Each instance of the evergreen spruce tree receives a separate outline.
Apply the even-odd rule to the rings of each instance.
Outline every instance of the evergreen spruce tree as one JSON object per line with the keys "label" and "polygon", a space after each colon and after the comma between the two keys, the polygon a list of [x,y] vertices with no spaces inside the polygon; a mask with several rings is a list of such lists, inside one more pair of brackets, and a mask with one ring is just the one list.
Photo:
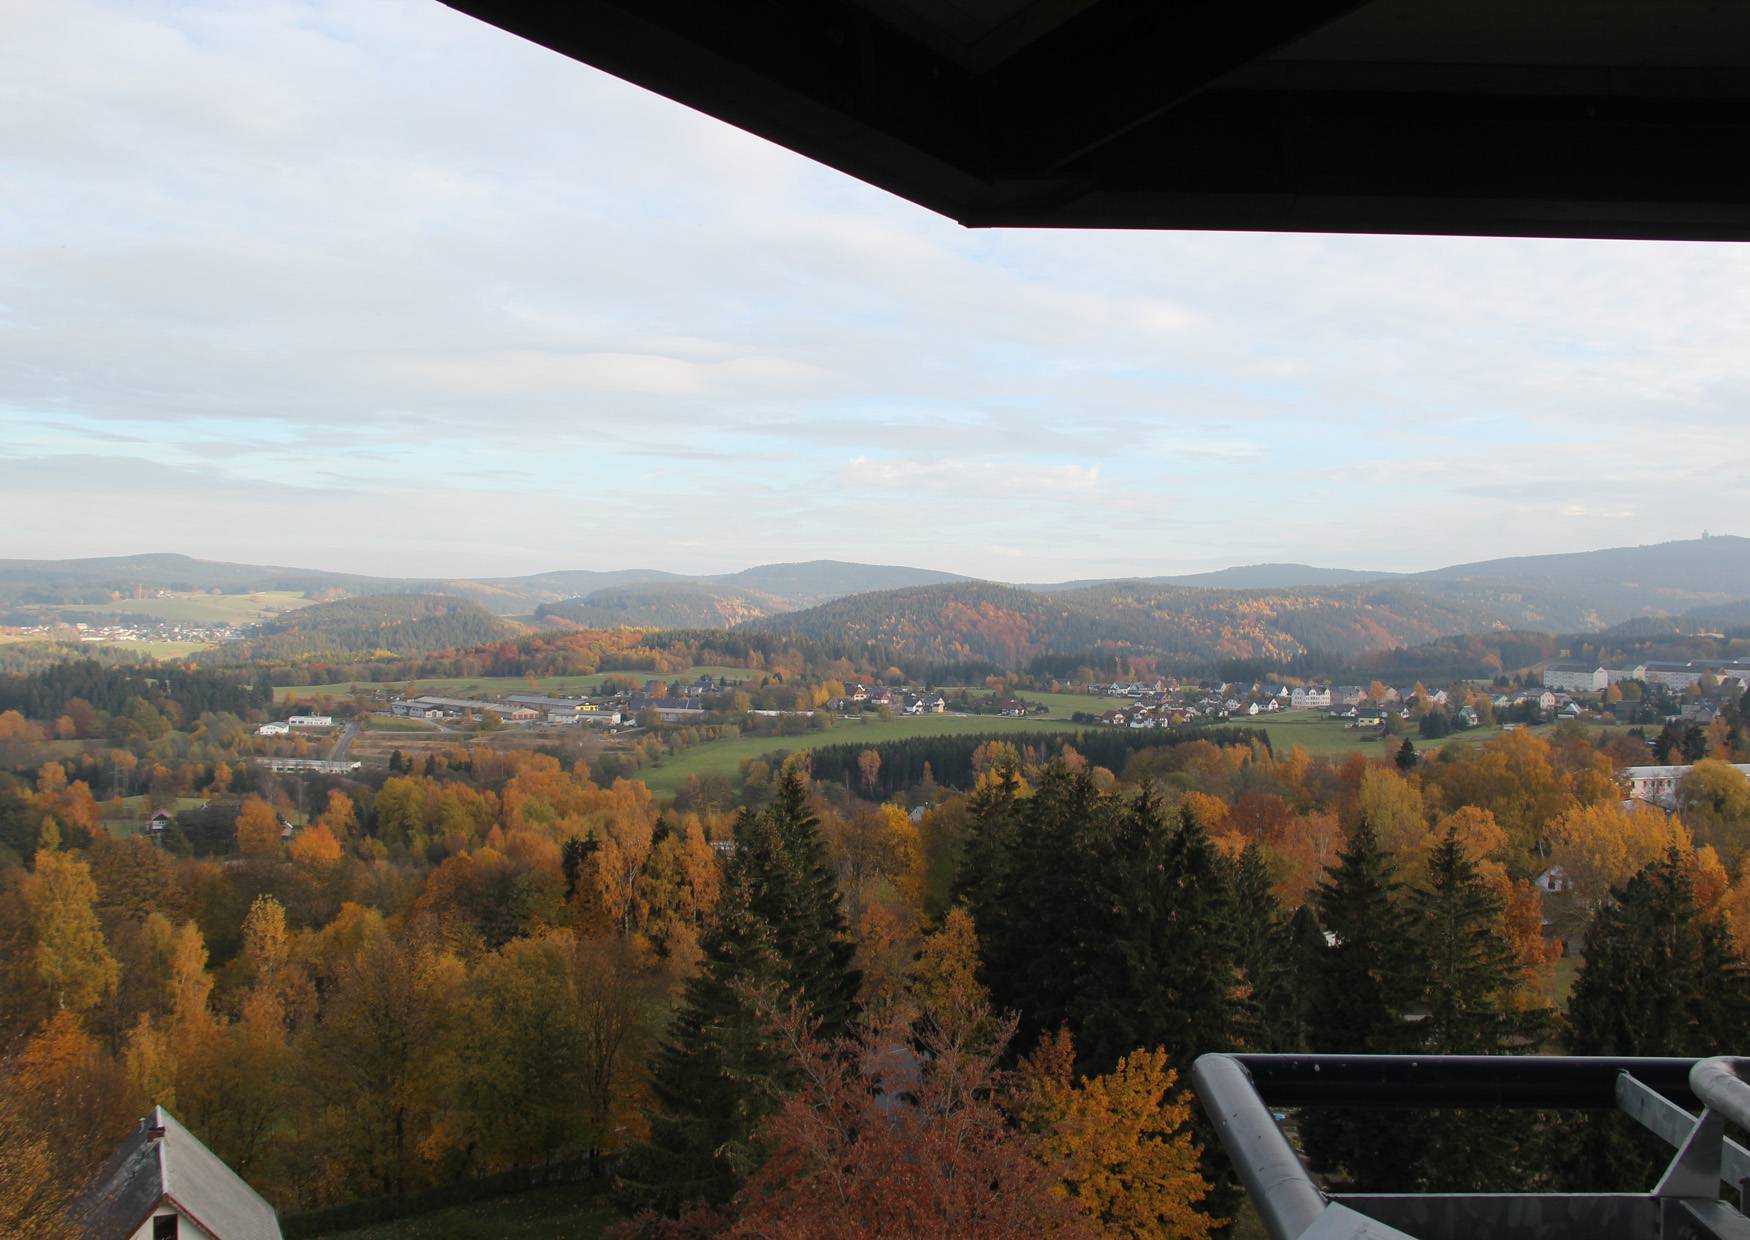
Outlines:
{"label": "evergreen spruce tree", "polygon": [[1255,844],[1249,844],[1229,867],[1231,932],[1242,989],[1235,1013],[1238,1044],[1259,1051],[1275,1049],[1283,1036],[1276,1023],[1283,1006],[1282,992],[1289,982],[1283,918],[1262,853]]}
{"label": "evergreen spruce tree", "polygon": [[[1592,1055],[1707,1055],[1725,1052],[1741,1037],[1745,1013],[1744,970],[1723,923],[1700,916],[1679,850],[1673,848],[1610,894],[1597,910],[1585,937],[1585,956],[1568,1008],[1568,1044],[1573,1053]],[[1586,1118],[1579,1141],[1572,1143],[1574,1182],[1604,1188],[1643,1190],[1669,1156],[1669,1151],[1614,1115]]]}
{"label": "evergreen spruce tree", "polygon": [[744,810],[735,824],[736,847],[711,924],[701,942],[704,958],[700,973],[691,980],[653,1065],[649,1140],[626,1155],[621,1194],[626,1205],[672,1213],[693,1200],[715,1204],[728,1200],[761,1161],[754,1133],[775,1107],[789,1076],[783,1051],[767,1042],[770,1007],[794,1001],[805,1006],[826,1039],[843,1035],[854,1018],[858,975],[851,965],[852,947],[840,899],[799,774],[787,773],[772,806],[758,815]]}
{"label": "evergreen spruce tree", "polygon": [[1545,1032],[1542,1012],[1517,1010],[1514,1001],[1518,970],[1514,953],[1499,931],[1503,902],[1465,854],[1456,834],[1450,831],[1429,857],[1429,885],[1410,892],[1409,902],[1416,952],[1425,971],[1422,1002],[1428,1017],[1417,1046],[1439,1054],[1477,1054],[1523,1052]]}
{"label": "evergreen spruce tree", "polygon": [[[1316,892],[1318,920],[1335,939],[1320,960],[1317,998],[1308,1029],[1313,1051],[1331,1053],[1388,1053],[1410,1048],[1404,1017],[1417,992],[1418,971],[1413,957],[1409,925],[1400,903],[1392,868],[1370,823],[1364,817]],[[1415,1183],[1414,1142],[1404,1141],[1397,1117],[1361,1110],[1310,1108],[1302,1128],[1315,1168],[1344,1176],[1363,1189],[1410,1188]]]}
{"label": "evergreen spruce tree", "polygon": [[818,1020],[822,1037],[835,1038],[846,1033],[855,1014],[860,975],[853,965],[855,946],[850,934],[837,879],[828,862],[817,819],[808,805],[808,792],[800,774],[793,769],[784,775],[775,799],[762,816],[738,833],[738,855],[747,848],[749,865],[757,867],[761,880],[754,887],[754,911],[772,927],[775,949],[791,970],[792,984]]}
{"label": "evergreen spruce tree", "polygon": [[618,1186],[622,1203],[632,1210],[648,1208],[671,1214],[692,1202],[726,1202],[758,1165],[760,1155],[752,1138],[760,1122],[774,1109],[787,1076],[782,1053],[767,1043],[759,998],[782,990],[788,973],[773,945],[771,929],[752,911],[753,893],[748,871],[732,867],[701,945],[703,956],[700,972],[687,982],[684,997],[652,1062],[649,1140],[629,1150],[622,1161]]}
{"label": "evergreen spruce tree", "polygon": [[1266,1017],[1274,1038],[1271,1049],[1281,1051],[1311,1051],[1321,978],[1328,944],[1313,905],[1304,902],[1278,931],[1279,948],[1284,964],[1281,984],[1267,996]]}
{"label": "evergreen spruce tree", "polygon": [[1083,901],[1080,958],[1086,983],[1072,1006],[1083,1022],[1077,1033],[1086,1071],[1101,1073],[1136,1046],[1163,1046],[1182,1076],[1199,1053],[1238,1048],[1241,1026],[1236,999],[1240,978],[1227,865],[1189,811],[1168,827],[1147,790],[1121,812],[1105,853],[1089,849],[1085,866],[1094,898]]}
{"label": "evergreen spruce tree", "polygon": [[[1501,898],[1465,854],[1454,832],[1449,832],[1430,856],[1427,887],[1411,891],[1409,901],[1416,955],[1425,970],[1420,1006],[1427,1012],[1416,1045],[1441,1054],[1523,1053],[1536,1050],[1549,1027],[1546,1012],[1522,1009],[1516,1004],[1517,960],[1500,932]],[[1414,1122],[1417,1159],[1415,1186],[1446,1191],[1501,1190],[1522,1180],[1526,1164],[1539,1160],[1525,1150],[1539,1136],[1536,1116],[1526,1111],[1460,1110],[1422,1115]]]}
{"label": "evergreen spruce tree", "polygon": [[995,865],[995,884],[987,890],[982,906],[972,908],[984,951],[986,980],[998,1009],[1015,1010],[1021,1018],[1015,1045],[1029,1048],[1043,1034],[1068,1023],[1073,1033],[1079,1033],[1080,1013],[1077,999],[1081,986],[1078,927],[1088,911],[1086,873],[1092,862],[1080,845],[1104,806],[1087,773],[1073,773],[1058,761],[1041,768],[1033,795],[1016,802],[1016,825]]}
{"label": "evergreen spruce tree", "polygon": [[993,772],[993,777],[980,784],[966,803],[972,824],[952,884],[953,901],[964,904],[987,936],[988,922],[1001,903],[1001,893],[1007,877],[1005,871],[1012,841],[1018,829],[1020,773],[1012,762],[1006,760]]}

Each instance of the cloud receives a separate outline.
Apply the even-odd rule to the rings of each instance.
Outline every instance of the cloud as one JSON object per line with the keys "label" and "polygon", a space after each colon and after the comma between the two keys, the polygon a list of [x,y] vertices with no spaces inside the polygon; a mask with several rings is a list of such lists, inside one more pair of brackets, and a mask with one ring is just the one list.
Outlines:
{"label": "cloud", "polygon": [[986,461],[928,461],[877,459],[859,456],[847,462],[840,477],[847,486],[871,489],[952,492],[987,497],[1070,499],[1093,499],[1101,494],[1100,466],[1048,465]]}
{"label": "cloud", "polygon": [[513,350],[462,356],[390,358],[381,363],[386,373],[451,394],[471,396],[499,396],[564,393],[628,393],[675,397],[702,397],[747,390],[788,390],[803,385],[818,385],[829,377],[817,367],[778,357],[749,356],[704,363],[656,354],[605,352],[558,353],[524,350]]}
{"label": "cloud", "polygon": [[[0,52],[0,148],[7,152],[7,228],[0,232],[0,458],[41,507],[0,533],[15,556],[148,548],[427,574],[641,564],[696,572],[812,555],[888,561],[1036,580],[1285,559],[1392,568],[1750,527],[1750,455],[1734,447],[1750,391],[1750,249],[1726,246],[1433,238],[967,230],[845,176],[427,0],[261,0],[242,6],[190,6],[165,0],[12,0]],[[128,454],[126,467],[93,464],[107,450]]]}

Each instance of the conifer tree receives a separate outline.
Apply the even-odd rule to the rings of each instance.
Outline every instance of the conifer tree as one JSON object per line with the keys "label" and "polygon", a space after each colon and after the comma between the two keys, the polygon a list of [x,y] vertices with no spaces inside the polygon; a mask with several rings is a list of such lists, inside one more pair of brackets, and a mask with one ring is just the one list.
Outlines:
{"label": "conifer tree", "polygon": [[[1313,1051],[1331,1053],[1387,1053],[1405,1049],[1409,1041],[1403,1015],[1417,992],[1407,920],[1400,905],[1394,873],[1371,824],[1364,816],[1316,893],[1318,919],[1334,939],[1320,959],[1317,996],[1308,1029]],[[1414,1181],[1413,1143],[1404,1141],[1388,1117],[1360,1110],[1314,1108],[1309,1110],[1302,1130],[1316,1169],[1345,1174],[1355,1185],[1370,1189],[1408,1188]]]}
{"label": "conifer tree", "polygon": [[1164,824],[1153,796],[1145,789],[1129,806],[1116,813],[1116,826],[1103,835],[1104,851],[1089,849],[1086,863],[1091,898],[1083,898],[1079,917],[1081,973],[1087,980],[1071,1009],[1081,1017],[1084,1062],[1090,1072],[1108,1071],[1119,1056],[1138,1044],[1164,1046],[1176,1070],[1184,1071],[1199,1053],[1238,1047],[1240,1032],[1236,1000],[1239,978],[1227,867],[1193,814],[1183,810],[1173,825]]}
{"label": "conifer tree", "polygon": [[[1412,890],[1408,898],[1414,951],[1424,975],[1420,1005],[1427,1015],[1418,1028],[1417,1046],[1442,1054],[1523,1053],[1536,1048],[1548,1025],[1545,1012],[1520,1008],[1515,1001],[1518,967],[1514,951],[1499,932],[1503,901],[1467,856],[1454,829],[1450,829],[1429,857],[1427,887]],[[1422,1116],[1417,1119],[1415,1185],[1447,1191],[1481,1191],[1513,1185],[1526,1163],[1524,1146],[1538,1136],[1535,1116],[1521,1112],[1462,1110]]]}
{"label": "conifer tree", "polygon": [[[1707,1055],[1725,1052],[1741,1037],[1745,1014],[1745,971],[1723,923],[1700,916],[1680,851],[1675,846],[1612,892],[1597,910],[1585,938],[1585,957],[1567,1011],[1569,1049],[1579,1055]],[[1571,1142],[1575,1181],[1608,1188],[1643,1190],[1669,1153],[1612,1116],[1588,1117],[1577,1142]]]}
{"label": "conifer tree", "polygon": [[1088,911],[1085,874],[1096,863],[1082,844],[1101,811],[1101,799],[1086,773],[1072,773],[1059,761],[1042,768],[1033,795],[1016,802],[1015,828],[996,857],[981,899],[971,910],[979,925],[988,983],[998,1007],[1020,1013],[1020,1045],[1035,1043],[1042,1032],[1079,1020],[1077,997],[1083,983],[1079,942]]}
{"label": "conifer tree", "polygon": [[1320,976],[1328,944],[1312,903],[1303,903],[1278,931],[1279,948],[1284,965],[1279,986],[1267,996],[1266,1016],[1273,1035],[1273,1049],[1284,1051],[1307,1051],[1311,1049],[1314,1024],[1320,990]]}
{"label": "conifer tree", "polygon": [[651,1065],[650,1139],[626,1152],[619,1179],[621,1200],[632,1208],[672,1213],[693,1202],[719,1204],[728,1200],[760,1162],[753,1136],[759,1124],[774,1110],[785,1081],[783,1052],[767,1041],[760,1005],[783,988],[786,970],[774,947],[771,929],[754,913],[752,881],[746,868],[732,867],[701,945],[701,971],[688,981],[683,1000]]}
{"label": "conifer tree", "polygon": [[785,775],[773,804],[763,813],[742,812],[735,827],[736,850],[704,940],[701,972],[691,980],[653,1065],[650,1141],[629,1153],[622,1177],[626,1203],[670,1213],[694,1200],[715,1204],[727,1200],[761,1162],[755,1131],[775,1106],[787,1079],[786,1058],[769,1040],[770,1021],[795,1003],[821,1035],[841,1036],[854,1017],[858,981],[842,905],[799,774]]}
{"label": "conifer tree", "polygon": [[1440,1054],[1480,1054],[1522,1051],[1542,1033],[1543,1013],[1518,1010],[1512,1001],[1517,982],[1517,963],[1513,950],[1499,932],[1503,901],[1466,855],[1455,831],[1451,829],[1428,858],[1428,886],[1411,891],[1409,901],[1416,953],[1425,971],[1422,1000],[1428,1018],[1419,1045]]}
{"label": "conifer tree", "polygon": [[763,816],[772,834],[765,884],[755,886],[754,910],[772,926],[775,950],[789,965],[791,981],[819,1024],[818,1036],[832,1040],[845,1035],[854,1016],[861,974],[853,967],[855,945],[850,934],[839,887],[820,835],[818,818],[808,806],[808,792],[800,774],[793,769],[785,773],[774,800]]}
{"label": "conifer tree", "polygon": [[1231,896],[1229,902],[1232,940],[1242,987],[1235,1012],[1236,1032],[1241,1045],[1254,1050],[1275,1050],[1283,1035],[1276,1022],[1283,1007],[1282,991],[1289,983],[1283,917],[1262,855],[1256,844],[1248,844],[1229,869]]}

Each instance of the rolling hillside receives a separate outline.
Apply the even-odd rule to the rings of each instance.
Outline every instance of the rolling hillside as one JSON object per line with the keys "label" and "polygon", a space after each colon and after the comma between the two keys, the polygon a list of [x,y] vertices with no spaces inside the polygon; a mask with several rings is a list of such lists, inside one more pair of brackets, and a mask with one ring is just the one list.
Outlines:
{"label": "rolling hillside", "polygon": [[[1704,623],[1739,615],[1750,592],[1750,538],[1723,536],[1646,546],[1482,561],[1412,574],[1381,574],[1294,564],[1258,564],[1191,576],[1008,586],[917,568],[828,560],[762,565],[727,574],[692,577],[654,570],[562,571],[518,577],[436,580],[371,577],[150,555],[62,561],[0,561],[0,608],[49,618],[55,605],[88,607],[142,589],[297,592],[314,602],[437,595],[500,615],[529,614],[558,625],[725,629],[745,622],[776,631],[883,644],[936,657],[1011,661],[1103,647],[1191,658],[1289,658],[1312,649],[1342,655],[1411,645],[1450,635],[1511,629],[1588,633],[1642,617],[1685,616]],[[367,642],[368,631],[324,634],[322,641]],[[276,625],[262,637],[286,637]]]}
{"label": "rolling hillside", "polygon": [[385,653],[403,655],[476,647],[514,636],[522,629],[499,619],[472,601],[437,595],[397,594],[348,599],[295,609],[266,624],[250,639],[223,646],[203,657],[210,661],[286,661],[316,657],[334,658]]}

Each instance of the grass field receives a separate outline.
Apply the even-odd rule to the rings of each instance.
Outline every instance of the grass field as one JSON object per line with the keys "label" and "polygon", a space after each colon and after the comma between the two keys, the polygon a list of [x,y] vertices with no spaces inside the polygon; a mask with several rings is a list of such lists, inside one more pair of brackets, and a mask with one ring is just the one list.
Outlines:
{"label": "grass field", "polygon": [[[1036,704],[1048,707],[1048,714],[1036,717],[1067,720],[1077,712],[1097,715],[1107,710],[1116,709],[1129,704],[1127,699],[1102,697],[1093,695],[1057,693],[1023,690],[1014,694],[1031,706]],[[989,692],[981,687],[970,687],[967,691],[978,697]],[[942,692],[959,692],[958,687]]]}
{"label": "grass field", "polygon": [[[461,697],[521,692],[574,696],[595,691],[607,677],[638,679],[658,678],[656,673],[621,671],[575,676],[536,677],[532,691],[527,677],[479,677],[423,678],[412,681],[415,694],[436,694]],[[294,697],[305,699],[321,696],[350,696],[355,690],[399,694],[409,681],[366,682],[339,682],[305,686],[275,686],[275,701],[284,701]],[[689,681],[703,674],[739,681],[755,674],[744,668],[700,665],[683,672],[660,675],[665,683],[676,680]]]}
{"label": "grass field", "polygon": [[608,1226],[622,1217],[603,1201],[600,1184],[548,1186],[351,1230],[320,1233],[320,1240],[596,1240]]}
{"label": "grass field", "polygon": [[927,715],[882,721],[874,716],[865,716],[862,722],[840,723],[828,730],[792,736],[747,736],[695,746],[657,764],[641,768],[637,775],[657,795],[672,795],[691,775],[734,774],[742,761],[776,751],[802,751],[835,744],[870,745],[917,736],[940,736],[985,733],[1018,735],[1067,732],[1073,729],[1061,721],[1042,719],[1007,719],[996,716],[947,716]]}
{"label": "grass field", "polygon": [[361,720],[361,730],[367,732],[424,733],[436,733],[440,730],[433,724],[424,720],[397,717],[390,715],[370,715]]}
{"label": "grass field", "polygon": [[123,599],[113,602],[85,604],[50,604],[26,609],[74,619],[90,616],[105,616],[119,613],[149,619],[174,622],[243,625],[311,604],[302,594],[294,592],[266,591],[252,594],[173,593],[161,598]]}

